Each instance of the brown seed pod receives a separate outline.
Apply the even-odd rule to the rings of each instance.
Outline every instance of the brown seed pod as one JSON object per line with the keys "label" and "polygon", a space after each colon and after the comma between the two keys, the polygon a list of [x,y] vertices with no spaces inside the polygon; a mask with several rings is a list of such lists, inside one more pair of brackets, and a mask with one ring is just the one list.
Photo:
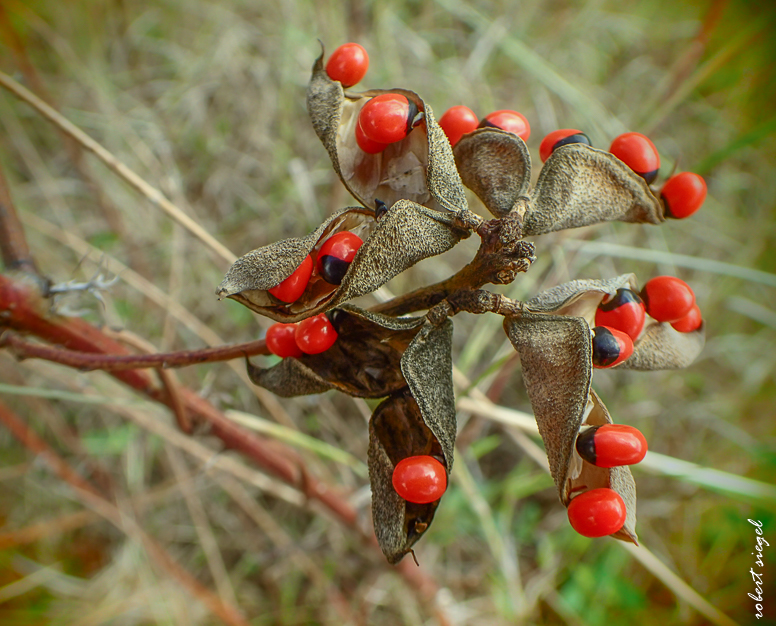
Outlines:
{"label": "brown seed pod", "polygon": [[249,363],[248,373],[254,383],[271,391],[282,398],[318,393],[331,389],[336,389],[354,397],[378,398],[383,397],[407,387],[407,381],[402,374],[401,361],[403,355],[420,330],[425,318],[394,318],[374,313],[349,305],[344,305],[330,312],[338,334],[337,342],[324,353],[293,358],[287,358],[271,368],[259,368]]}
{"label": "brown seed pod", "polygon": [[567,507],[572,493],[607,486],[618,492],[625,502],[627,511],[626,525],[612,537],[635,542],[635,486],[627,468],[599,468],[592,466],[583,468],[575,449],[576,436],[582,423],[600,424],[611,420],[603,404],[591,388],[592,370],[592,348],[589,325],[583,318],[525,312],[521,317],[504,319],[504,328],[510,340],[520,356],[524,382],[547,453],[550,470],[559,492],[561,502]]}
{"label": "brown seed pod", "polygon": [[[400,200],[376,221],[373,210],[362,208],[348,208],[335,213],[313,232],[305,237],[284,240],[252,251],[241,257],[232,265],[216,292],[219,298],[228,297],[236,300],[256,312],[281,322],[293,322],[321,313],[353,298],[373,292],[392,278],[421,260],[445,252],[470,233],[455,227],[453,214],[434,210],[407,200]],[[319,248],[330,235],[349,229],[364,240],[340,285],[331,285],[314,273],[302,296],[295,303],[285,304],[267,291],[292,274],[309,253],[315,257]]]}
{"label": "brown seed pod", "polygon": [[456,427],[456,416],[453,392],[451,347],[452,337],[452,322],[448,320],[439,327],[426,323],[405,352],[401,360],[401,367],[409,387],[394,393],[376,408],[370,420],[368,462],[372,493],[373,521],[378,542],[389,563],[397,564],[429,527],[440,500],[427,504],[409,503],[398,496],[392,485],[393,470],[398,462],[407,457],[418,455],[436,456],[443,464],[449,474],[452,467]]}
{"label": "brown seed pod", "polygon": [[[313,67],[307,94],[307,107],[314,129],[329,153],[333,166],[343,183],[353,196],[366,207],[376,208],[375,198],[390,206],[399,199],[408,199],[431,208],[448,210],[456,213],[469,208],[448,140],[435,119],[431,108],[415,93],[404,89],[372,90],[359,93],[344,91],[340,83],[329,78],[324,68],[323,51]],[[389,145],[382,153],[368,155],[358,147],[355,138],[355,130],[360,110],[372,97],[386,93],[397,93],[403,95],[416,106],[422,119],[403,140]]]}
{"label": "brown seed pod", "polygon": [[[667,323],[660,323],[647,315],[643,330],[635,342],[632,355],[615,368],[639,370],[660,370],[679,369],[689,366],[700,354],[705,342],[705,323],[695,331],[688,333],[681,333],[675,330]],[[628,288],[635,292],[639,291],[635,275],[626,274],[607,280],[577,280],[568,282],[541,293],[526,303],[526,308],[531,311],[583,317],[591,328],[595,325],[594,321],[596,310],[606,296],[614,295],[619,288]]]}
{"label": "brown seed pod", "polygon": [[525,236],[536,235],[571,228],[575,228],[613,220],[628,222],[659,224],[665,220],[661,203],[653,194],[644,180],[610,153],[581,144],[570,144],[556,149],[544,164],[534,189],[530,195],[530,208],[526,215],[523,228]]}
{"label": "brown seed pod", "polygon": [[463,183],[477,195],[489,211],[496,217],[503,217],[511,211],[520,196],[526,196],[530,184],[531,166],[530,154],[524,141],[515,134],[495,128],[481,128],[463,136],[453,149],[456,165],[460,173]]}

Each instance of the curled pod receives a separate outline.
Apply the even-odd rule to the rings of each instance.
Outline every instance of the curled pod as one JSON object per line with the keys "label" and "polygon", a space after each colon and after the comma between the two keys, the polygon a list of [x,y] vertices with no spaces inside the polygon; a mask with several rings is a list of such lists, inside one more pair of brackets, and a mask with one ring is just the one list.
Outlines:
{"label": "curled pod", "polygon": [[270,368],[261,368],[248,363],[248,375],[254,383],[271,391],[282,398],[318,393],[334,388],[354,397],[381,398],[404,388],[408,384],[401,370],[401,358],[420,330],[425,318],[421,317],[405,318],[394,318],[367,311],[351,305],[344,306],[330,310],[327,314],[338,334],[337,342],[325,352],[315,355],[301,355],[296,358],[286,359]]}
{"label": "curled pod", "polygon": [[[289,239],[256,249],[239,258],[231,267],[216,292],[219,298],[230,297],[256,312],[281,322],[295,322],[323,312],[351,299],[372,292],[397,275],[421,260],[447,251],[469,232],[455,227],[453,213],[437,211],[407,200],[402,200],[395,204],[377,220],[373,210],[362,208],[343,209],[330,217],[307,237]],[[286,303],[271,295],[269,290],[292,274],[308,255],[317,257],[319,250],[333,234],[349,230],[363,241],[338,285],[330,283],[314,272],[300,298],[291,303]]]}
{"label": "curled pod", "polygon": [[[428,207],[457,213],[468,209],[465,195],[446,135],[437,122],[430,107],[415,93],[404,89],[372,90],[359,93],[344,90],[339,82],[331,80],[323,67],[323,53],[315,62],[307,92],[307,108],[315,131],[329,153],[334,168],[351,194],[365,206],[375,208],[375,197],[390,205],[401,199],[408,199]],[[356,138],[359,114],[364,106],[374,97],[391,93],[406,97],[418,115],[409,121],[410,129],[404,138],[370,154],[359,147]]]}
{"label": "curled pod", "polygon": [[525,312],[521,317],[504,319],[505,331],[520,357],[524,382],[548,456],[548,463],[562,503],[567,507],[573,496],[593,489],[606,488],[614,490],[622,499],[626,508],[625,524],[610,536],[637,544],[635,508],[635,483],[627,467],[602,468],[583,462],[574,447],[581,425],[603,425],[612,421],[605,407],[591,387],[592,373],[592,349],[589,324],[579,317],[574,317]]}
{"label": "curled pod", "polygon": [[425,503],[408,502],[399,495],[393,485],[393,476],[396,465],[407,458],[421,455],[434,457],[445,467],[448,477],[452,467],[456,430],[456,413],[453,393],[451,348],[452,336],[452,321],[446,320],[440,327],[425,324],[402,356],[401,369],[409,387],[392,394],[375,409],[369,424],[368,466],[372,490],[372,511],[376,537],[387,560],[392,564],[398,563],[427,530],[440,503],[440,499]]}
{"label": "curled pod", "polygon": [[567,145],[554,151],[548,158],[530,195],[530,206],[525,218],[524,235],[536,235],[565,229],[585,226],[607,221],[659,224],[665,220],[661,202],[656,198],[643,179],[610,153],[577,143]]}
{"label": "curled pod", "polygon": [[500,129],[487,127],[478,129],[461,137],[454,148],[455,161],[464,185],[473,191],[494,216],[502,217],[509,213],[515,205],[518,198],[527,194],[530,183],[531,169],[530,154],[524,141],[515,134]]}
{"label": "curled pod", "polygon": [[[680,332],[671,327],[670,323],[660,323],[647,315],[641,332],[633,342],[633,352],[627,359],[616,366],[620,369],[629,369],[646,371],[679,369],[689,366],[700,354],[705,342],[705,323],[701,323],[695,330],[686,333]],[[595,326],[595,320],[599,305],[606,299],[615,297],[619,289],[626,289],[638,293],[636,278],[633,274],[626,274],[607,280],[576,280],[556,286],[539,294],[526,302],[526,308],[530,311],[557,315],[583,317],[591,328]]]}

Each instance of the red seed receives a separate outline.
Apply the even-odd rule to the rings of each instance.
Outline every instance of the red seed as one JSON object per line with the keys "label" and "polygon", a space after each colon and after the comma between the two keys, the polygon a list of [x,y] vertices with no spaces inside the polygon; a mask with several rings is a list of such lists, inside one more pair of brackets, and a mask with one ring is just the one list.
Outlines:
{"label": "red seed", "polygon": [[618,466],[637,464],[642,461],[647,451],[647,443],[645,438],[639,430],[630,426],[618,424],[607,424],[591,427],[581,432],[576,441],[576,450],[584,460],[598,467],[608,468]]}
{"label": "red seed", "polygon": [[683,172],[668,179],[661,191],[661,195],[664,201],[666,217],[681,219],[688,217],[697,211],[704,202],[707,192],[706,183],[702,177],[691,172]]}
{"label": "red seed", "polygon": [[296,342],[301,351],[307,354],[318,354],[326,351],[336,342],[338,335],[336,330],[324,313],[300,321],[296,329],[295,338]]}
{"label": "red seed", "polygon": [[561,129],[552,132],[545,136],[540,145],[540,157],[543,163],[547,160],[554,150],[564,145],[575,143],[580,143],[591,146],[590,140],[582,131],[574,129]]}
{"label": "red seed", "polygon": [[500,110],[489,114],[480,122],[479,127],[495,127],[515,134],[526,142],[530,136],[530,126],[525,116],[518,112],[510,110]]}
{"label": "red seed", "polygon": [[447,485],[447,474],[444,465],[435,458],[427,455],[420,455],[402,459],[395,467],[392,477],[392,483],[395,490],[400,497],[409,502],[421,504],[431,503],[439,499],[445,492]]}
{"label": "red seed", "polygon": [[628,334],[633,341],[637,339],[643,328],[645,320],[645,308],[642,300],[635,292],[626,288],[617,289],[615,296],[608,300],[601,303],[597,309],[595,317],[595,326],[604,326],[618,330]]}
{"label": "red seed", "polygon": [[296,344],[295,335],[297,324],[291,324],[275,323],[267,331],[265,339],[267,347],[271,353],[283,358],[292,357],[301,357],[303,353]]}
{"label": "red seed", "polygon": [[274,287],[268,289],[269,293],[285,303],[292,303],[299,299],[306,288],[312,273],[313,265],[312,259],[309,254],[300,265],[290,276]]}
{"label": "red seed", "polygon": [[371,98],[361,109],[358,116],[358,122],[364,135],[373,142],[384,144],[394,143],[404,139],[411,129],[417,115],[417,106],[401,94],[393,93],[387,93]]}
{"label": "red seed", "polygon": [[322,245],[318,253],[317,262],[318,272],[327,283],[340,285],[349,268],[350,264],[363,243],[362,239],[354,233],[347,231],[342,231],[330,236]]}
{"label": "red seed", "polygon": [[330,57],[326,65],[326,71],[328,75],[332,80],[341,82],[343,87],[350,87],[361,81],[366,73],[369,65],[369,60],[367,52],[363,47],[356,43],[346,43],[337,48]]}
{"label": "red seed", "polygon": [[679,332],[686,333],[692,332],[698,329],[703,322],[701,312],[697,304],[694,304],[688,313],[680,319],[671,323],[672,327]]}
{"label": "red seed", "polygon": [[355,136],[357,144],[362,151],[368,154],[376,154],[382,152],[390,144],[386,144],[373,141],[364,134],[361,127],[357,122],[355,132]]}
{"label": "red seed", "polygon": [[574,497],[568,505],[568,520],[576,532],[587,537],[600,537],[610,535],[620,530],[626,521],[626,508],[623,500],[614,490],[606,488],[597,488],[582,493]]}
{"label": "red seed", "polygon": [[630,357],[633,351],[633,343],[630,337],[625,333],[616,329],[603,326],[597,326],[593,328],[592,349],[593,354],[592,358],[594,367],[599,369],[613,367]]}
{"label": "red seed", "polygon": [[657,176],[660,164],[659,154],[651,140],[642,134],[634,132],[630,132],[617,136],[612,143],[609,151],[623,162],[636,173],[645,179],[647,183],[653,182]]}
{"label": "red seed", "polygon": [[683,281],[673,276],[660,276],[652,279],[645,284],[640,295],[645,304],[646,312],[658,322],[676,322],[688,314],[696,301],[692,289]]}
{"label": "red seed", "polygon": [[479,121],[477,117],[472,110],[465,106],[460,105],[452,107],[445,112],[439,120],[439,124],[447,136],[451,146],[455,146],[464,134],[471,132],[477,128]]}

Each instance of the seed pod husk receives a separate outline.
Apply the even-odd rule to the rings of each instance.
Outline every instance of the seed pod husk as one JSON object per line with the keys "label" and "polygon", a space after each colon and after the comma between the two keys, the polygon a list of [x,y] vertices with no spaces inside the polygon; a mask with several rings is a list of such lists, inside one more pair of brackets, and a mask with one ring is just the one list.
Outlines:
{"label": "seed pod husk", "polygon": [[471,132],[463,136],[453,149],[456,163],[464,185],[473,191],[495,217],[503,217],[511,211],[520,196],[526,196],[530,184],[531,166],[530,154],[524,141],[515,134],[495,128],[485,127]]}
{"label": "seed pod husk", "polygon": [[659,224],[665,220],[661,203],[653,194],[644,180],[610,153],[581,144],[570,144],[557,148],[544,164],[535,186],[530,195],[530,207],[526,214],[523,229],[524,235],[531,236],[571,228],[575,228],[613,220],[628,222]]}
{"label": "seed pod husk", "polygon": [[[374,291],[394,277],[421,260],[447,251],[469,233],[454,226],[452,213],[434,210],[407,200],[400,200],[376,221],[373,210],[362,208],[348,208],[335,213],[307,237],[288,239],[254,250],[239,258],[231,267],[216,292],[219,298],[230,297],[256,312],[281,322],[295,322],[325,311],[351,299]],[[340,285],[331,285],[314,272],[304,293],[295,303],[285,304],[267,292],[293,273],[309,253],[314,255],[330,234],[349,229],[364,240]]]}
{"label": "seed pod husk", "polygon": [[425,318],[421,317],[405,318],[394,318],[371,312],[349,305],[345,305],[329,312],[339,336],[333,346],[323,353],[295,358],[286,358],[271,368],[259,368],[249,363],[248,372],[252,382],[271,391],[282,398],[319,393],[333,388],[355,397],[380,398],[407,387],[407,381],[402,373],[401,364],[402,357],[420,331]]}
{"label": "seed pod husk", "polygon": [[436,456],[443,464],[449,474],[452,467],[456,429],[455,408],[452,383],[452,361],[451,357],[452,323],[448,320],[440,326],[424,325],[402,357],[401,366],[409,387],[394,393],[376,408],[370,420],[368,462],[372,493],[373,521],[378,542],[389,563],[397,564],[429,527],[440,500],[427,504],[409,503],[398,496],[392,485],[393,470],[398,462],[407,457],[418,455]]}
{"label": "seed pod husk", "polygon": [[[688,366],[701,354],[705,341],[705,323],[695,331],[688,333],[679,333],[668,323],[660,323],[647,315],[644,328],[634,344],[633,352],[630,357],[615,367],[642,371],[680,369]],[[583,317],[592,329],[594,322],[597,307],[607,295],[613,296],[619,288],[628,288],[635,292],[639,291],[635,275],[626,274],[607,280],[576,280],[560,285],[541,293],[526,303],[526,308],[531,311]]]}
{"label": "seed pod husk", "polygon": [[[314,129],[329,153],[333,166],[343,183],[353,196],[366,207],[376,208],[375,199],[379,199],[389,206],[401,199],[408,199],[431,208],[458,212],[469,208],[448,140],[435,118],[431,109],[416,93],[402,89],[380,90],[375,89],[359,93],[344,90],[339,82],[331,80],[323,67],[323,52],[314,64],[307,94],[307,107]],[[383,152],[372,155],[364,153],[358,146],[355,139],[355,130],[360,110],[372,97],[387,93],[397,93],[403,95],[417,107],[422,119],[403,140],[389,145]]]}
{"label": "seed pod husk", "polygon": [[638,340],[634,345],[634,351],[628,359],[617,366],[623,369],[627,369],[644,371],[682,369],[688,366],[698,358],[705,344],[705,321],[697,330],[687,333],[682,333],[676,330],[668,323],[653,322],[649,325],[645,324],[645,328]]}
{"label": "seed pod husk", "polygon": [[626,526],[612,537],[635,541],[635,487],[629,473],[620,468],[581,467],[582,460],[575,451],[575,442],[580,426],[592,419],[595,424],[611,421],[605,408],[591,388],[592,372],[592,353],[591,332],[588,324],[583,318],[526,312],[521,317],[504,319],[504,328],[511,342],[520,356],[524,382],[548,456],[548,463],[562,503],[567,507],[572,493],[602,487],[614,488],[623,498],[627,511]]}

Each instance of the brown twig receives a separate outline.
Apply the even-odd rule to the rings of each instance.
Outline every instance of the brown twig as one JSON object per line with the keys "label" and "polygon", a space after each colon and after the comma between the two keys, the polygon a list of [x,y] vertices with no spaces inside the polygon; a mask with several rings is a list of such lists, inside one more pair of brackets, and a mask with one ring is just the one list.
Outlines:
{"label": "brown twig", "polygon": [[0,338],[0,347],[8,347],[18,359],[37,358],[46,360],[84,371],[119,371],[150,368],[177,368],[197,364],[225,361],[234,359],[259,355],[270,355],[264,340],[196,350],[136,355],[100,354],[82,352],[57,348],[31,343],[12,333],[6,332]]}

